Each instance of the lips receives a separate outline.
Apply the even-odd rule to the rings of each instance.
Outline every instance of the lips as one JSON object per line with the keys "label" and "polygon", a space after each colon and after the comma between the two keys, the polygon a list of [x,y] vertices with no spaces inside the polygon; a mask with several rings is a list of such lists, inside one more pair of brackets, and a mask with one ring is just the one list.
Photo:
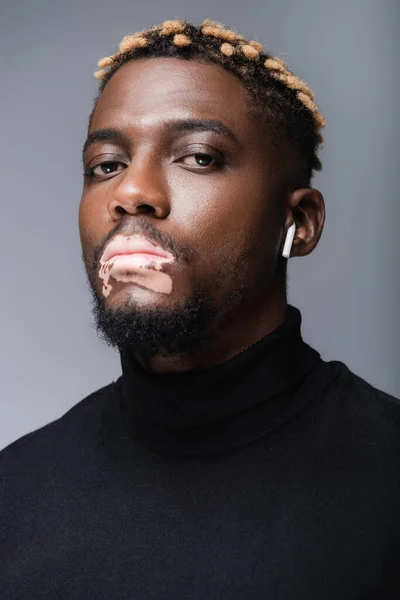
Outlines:
{"label": "lips", "polygon": [[100,260],[101,263],[105,263],[115,256],[135,254],[145,255],[157,261],[164,262],[171,262],[174,260],[174,256],[170,253],[166,251],[161,247],[154,244],[144,236],[140,235],[132,235],[128,236],[120,234],[113,238],[106,247]]}

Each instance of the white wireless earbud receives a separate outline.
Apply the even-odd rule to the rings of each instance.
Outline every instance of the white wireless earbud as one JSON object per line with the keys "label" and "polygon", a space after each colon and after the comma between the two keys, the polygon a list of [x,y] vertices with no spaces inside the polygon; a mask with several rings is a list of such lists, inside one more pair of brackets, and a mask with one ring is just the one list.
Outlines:
{"label": "white wireless earbud", "polygon": [[296,227],[295,223],[293,223],[288,229],[287,231],[286,238],[282,254],[284,258],[289,258],[290,256],[293,241],[295,233]]}

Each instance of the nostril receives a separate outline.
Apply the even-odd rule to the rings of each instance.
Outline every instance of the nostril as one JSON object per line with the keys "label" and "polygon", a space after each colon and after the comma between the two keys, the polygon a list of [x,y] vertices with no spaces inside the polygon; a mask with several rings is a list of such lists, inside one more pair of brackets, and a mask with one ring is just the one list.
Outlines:
{"label": "nostril", "polygon": [[155,211],[154,207],[151,206],[147,204],[137,205],[137,212],[145,214],[152,213],[156,212]]}
{"label": "nostril", "polygon": [[[151,206],[147,204],[142,204],[137,206],[135,212],[142,214],[154,213],[155,211],[154,207]],[[125,214],[130,211],[126,210],[123,206],[119,205],[118,204],[115,208],[115,209],[118,214]]]}

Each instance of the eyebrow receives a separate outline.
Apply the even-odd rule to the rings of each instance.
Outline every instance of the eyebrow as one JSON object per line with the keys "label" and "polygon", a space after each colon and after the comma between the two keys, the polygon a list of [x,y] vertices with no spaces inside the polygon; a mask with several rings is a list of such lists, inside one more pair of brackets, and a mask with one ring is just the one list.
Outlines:
{"label": "eyebrow", "polygon": [[[239,140],[232,130],[221,121],[213,119],[180,119],[182,120],[167,121],[166,126],[167,130],[171,132],[198,131],[210,131],[229,138],[238,144]],[[124,140],[124,135],[118,130],[114,128],[104,128],[89,133],[83,147],[82,158],[91,145],[99,141],[120,142]]]}
{"label": "eyebrow", "polygon": [[213,119],[184,119],[169,122],[167,126],[169,130],[174,132],[193,131],[213,131],[213,132],[223,136],[228,137],[237,143],[240,143],[237,137],[231,129],[221,121]]}
{"label": "eyebrow", "polygon": [[121,132],[116,129],[112,128],[106,128],[102,129],[96,130],[88,134],[86,141],[84,143],[82,153],[82,160],[86,152],[90,146],[99,141],[110,141],[119,142],[123,141],[123,136]]}

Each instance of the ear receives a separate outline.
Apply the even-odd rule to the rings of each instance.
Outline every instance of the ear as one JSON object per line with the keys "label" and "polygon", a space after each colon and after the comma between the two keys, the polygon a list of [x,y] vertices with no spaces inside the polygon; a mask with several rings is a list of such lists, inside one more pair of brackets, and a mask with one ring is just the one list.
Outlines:
{"label": "ear", "polygon": [[295,222],[296,228],[295,235],[290,256],[306,256],[315,248],[321,236],[325,220],[325,203],[322,195],[318,190],[311,188],[297,189],[290,194],[288,202],[289,202],[282,243],[282,250],[288,228]]}

